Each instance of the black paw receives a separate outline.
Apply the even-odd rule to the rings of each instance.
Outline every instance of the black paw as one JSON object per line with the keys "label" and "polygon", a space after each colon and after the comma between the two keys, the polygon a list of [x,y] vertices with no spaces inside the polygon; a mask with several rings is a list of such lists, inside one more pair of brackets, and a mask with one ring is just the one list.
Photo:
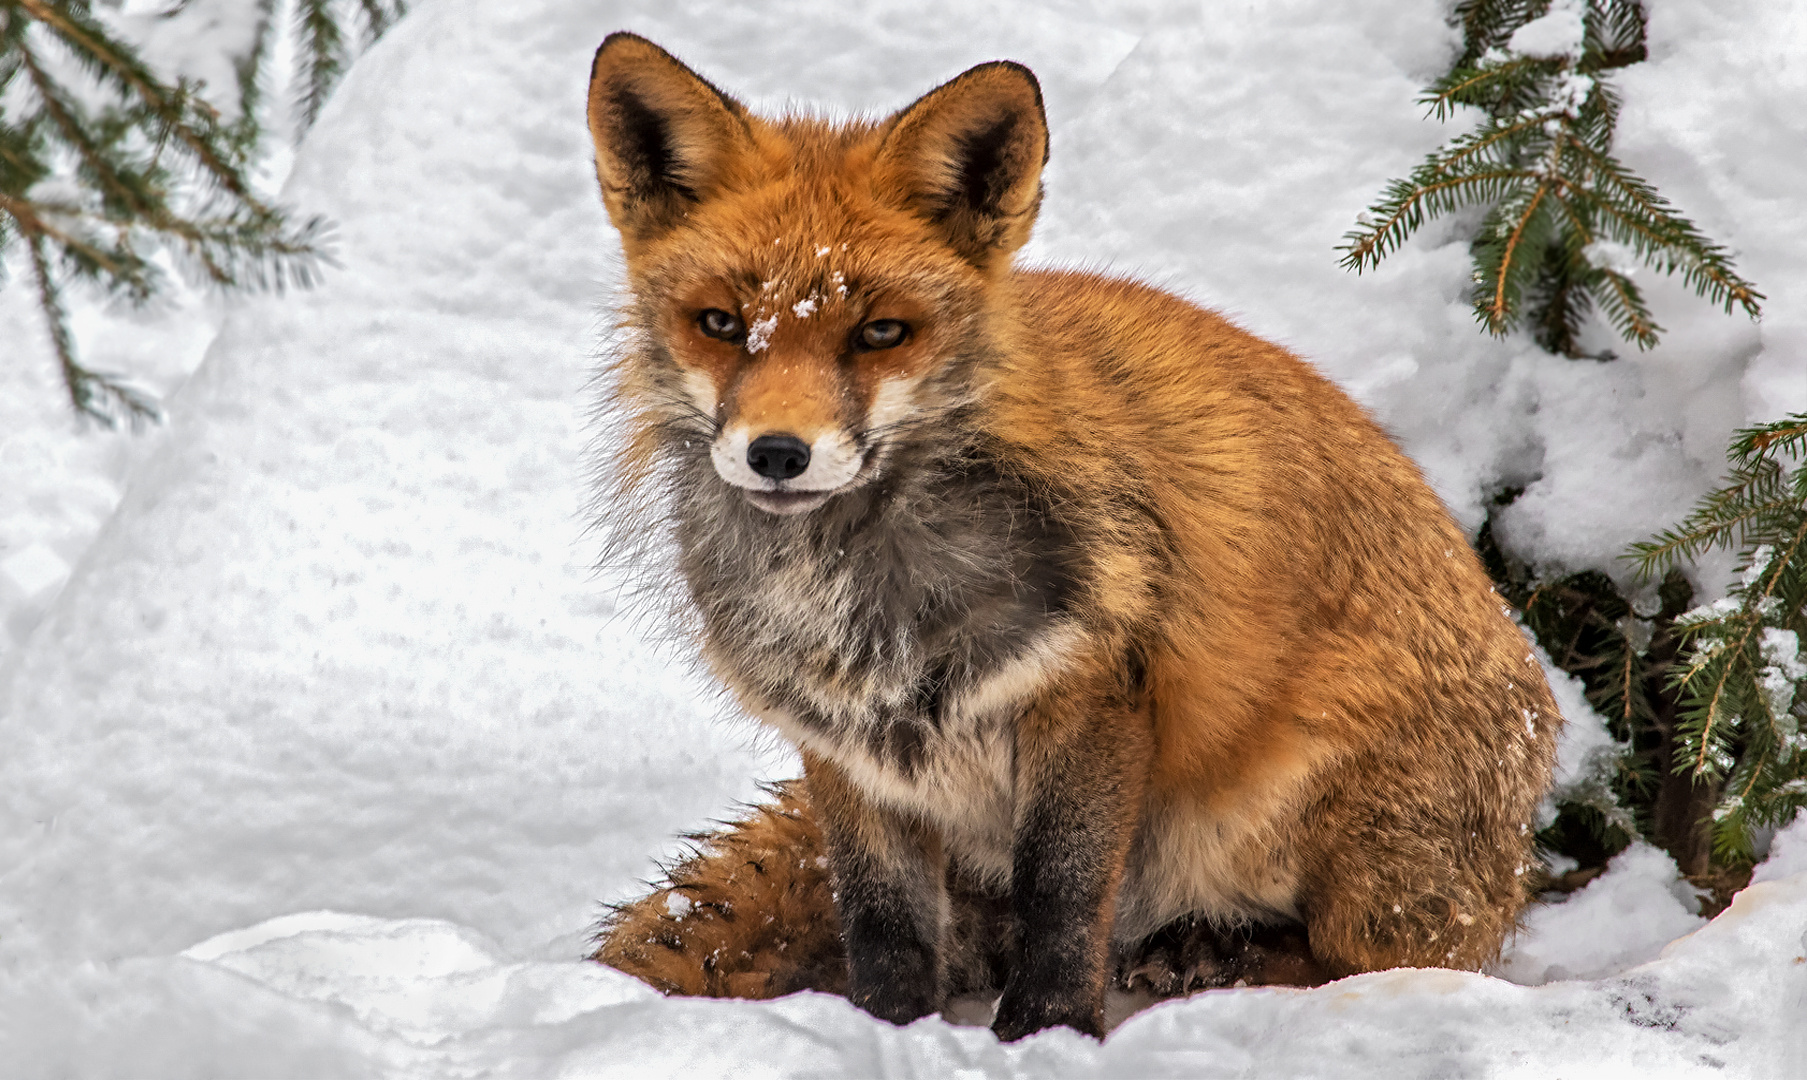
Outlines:
{"label": "black paw", "polygon": [[1001,1041],[1012,1042],[1049,1027],[1066,1026],[1101,1040],[1105,1036],[1102,1001],[1076,1000],[1071,997],[1025,994],[1008,988],[999,1004],[996,1017],[991,1027]]}
{"label": "black paw", "polygon": [[854,1003],[875,1017],[900,1026],[906,1025],[936,1010],[938,1005],[925,994],[901,992],[895,988],[857,988],[848,995]]}

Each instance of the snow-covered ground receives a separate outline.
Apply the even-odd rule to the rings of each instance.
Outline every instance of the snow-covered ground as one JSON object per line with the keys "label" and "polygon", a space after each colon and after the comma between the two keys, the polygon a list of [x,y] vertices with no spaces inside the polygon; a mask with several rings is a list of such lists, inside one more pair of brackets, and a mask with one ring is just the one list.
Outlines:
{"label": "snow-covered ground", "polygon": [[1062,1029],[1004,1048],[984,1029],[930,1019],[896,1030],[819,994],[766,1003],[666,1000],[619,974],[578,960],[598,901],[630,895],[680,831],[701,826],[795,765],[728,712],[619,602],[583,517],[590,370],[607,325],[616,249],[594,189],[581,110],[589,53],[610,29],[638,29],[761,108],[891,109],[976,61],[1012,56],[1042,76],[1054,131],[1048,197],[1030,258],[1141,272],[1303,352],[1378,413],[1470,529],[1499,486],[1529,484],[1499,523],[1511,550],[1548,567],[1605,566],[1623,545],[1674,519],[1718,474],[1731,428],[1807,407],[1807,117],[1807,11],[1749,0],[1654,0],[1650,62],[1625,72],[1621,153],[1718,240],[1769,296],[1763,324],[1727,316],[1649,274],[1665,345],[1609,364],[1575,363],[1476,333],[1462,293],[1468,254],[1453,227],[1438,225],[1364,279],[1337,269],[1334,245],[1377,191],[1447,135],[1412,103],[1452,48],[1439,0],[1283,0],[1261,5],[915,0],[864,4],[431,0],[359,62],[300,151],[284,197],[339,222],[339,269],[304,296],[200,301],[134,317],[84,309],[86,355],[173,391],[168,427],[141,440],[69,433],[28,296],[14,284],[0,305],[0,957],[0,1071],[32,1076],[1135,1075],[1786,1075],[1807,1053],[1807,823],[1782,832],[1753,886],[1710,925],[1664,855],[1639,845],[1567,902],[1538,909],[1496,975],[1397,970],[1307,990],[1218,990],[1136,1014],[1101,1045]]}

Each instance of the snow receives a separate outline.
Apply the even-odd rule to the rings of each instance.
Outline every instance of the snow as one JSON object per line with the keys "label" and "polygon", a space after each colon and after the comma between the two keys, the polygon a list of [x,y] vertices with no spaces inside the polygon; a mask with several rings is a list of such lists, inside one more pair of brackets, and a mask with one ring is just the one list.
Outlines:
{"label": "snow", "polygon": [[0,562],[0,572],[18,588],[25,597],[32,597],[45,592],[54,586],[60,586],[68,575],[69,567],[56,553],[43,543],[34,544]]}
{"label": "snow", "polygon": [[768,347],[770,337],[777,327],[779,316],[774,314],[764,318],[756,319],[749,324],[746,341],[747,351],[751,353],[761,352]]}
{"label": "snow", "polygon": [[1585,31],[1583,18],[1587,8],[1587,0],[1554,0],[1547,13],[1524,24],[1511,35],[1507,45],[1508,52],[1539,58],[1579,57],[1582,51]]}
{"label": "snow", "polygon": [[179,76],[205,83],[208,98],[221,112],[221,121],[230,124],[238,119],[240,103],[234,57],[245,55],[255,42],[262,13],[259,5],[233,0],[187,0],[179,19],[168,16],[169,5],[130,0],[114,19],[118,30],[137,47],[142,58],[167,77]]}
{"label": "snow", "polygon": [[1771,627],[1765,627],[1759,649],[1766,663],[1758,678],[1769,714],[1781,729],[1784,746],[1795,734],[1795,720],[1790,711],[1799,681],[1807,677],[1807,662],[1802,659],[1798,636],[1794,631]]}
{"label": "snow", "polygon": [[1807,821],[1797,818],[1794,824],[1778,832],[1770,842],[1768,858],[1753,873],[1752,882],[1782,881],[1794,876],[1807,874]]}
{"label": "snow", "polygon": [[[1137,1013],[1101,1045],[1060,1029],[1004,1048],[984,1029],[931,1018],[896,1030],[820,994],[763,1003],[667,1000],[618,973],[579,961],[599,901],[634,895],[657,858],[796,762],[763,743],[622,598],[624,571],[597,572],[584,516],[587,430],[589,368],[608,327],[617,251],[595,190],[582,114],[588,54],[607,31],[632,26],[764,110],[805,103],[842,113],[895,107],[975,62],[1011,56],[1041,75],[1055,140],[1043,215],[1029,258],[1140,272],[1305,353],[1378,414],[1471,531],[1503,485],[1527,488],[1497,519],[1502,544],[1543,568],[1607,567],[1625,544],[1677,519],[1719,474],[1731,429],[1807,406],[1807,197],[1799,187],[1807,14],[1750,0],[1666,0],[1652,8],[1652,60],[1622,73],[1621,153],[1717,239],[1769,296],[1763,323],[1726,317],[1670,280],[1644,275],[1666,342],[1609,364],[1571,362],[1477,333],[1462,292],[1469,258],[1458,228],[1435,224],[1373,274],[1340,271],[1333,247],[1364,205],[1448,134],[1412,104],[1452,48],[1441,2],[1293,0],[1231,9],[1160,3],[696,3],[424,2],[352,69],[298,154],[284,198],[339,222],[339,268],[313,293],[219,301],[186,294],[149,313],[79,308],[83,353],[101,367],[138,372],[169,401],[169,425],[144,437],[71,432],[28,295],[0,290],[8,363],[0,377],[0,861],[0,1058],[26,1076],[1038,1075],[1424,1075],[1780,1075],[1807,1051],[1807,822],[1779,831],[1751,889],[1704,926],[1663,855],[1635,847],[1567,901],[1537,909],[1495,975],[1395,970],[1307,990],[1223,989]],[[1560,678],[1562,783],[1583,783],[1611,737]],[[1726,586],[1716,570],[1701,577],[1703,605]]]}
{"label": "snow", "polygon": [[1580,679],[1556,667],[1540,647],[1536,652],[1553,695],[1565,721],[1553,778],[1553,789],[1567,801],[1583,785],[1596,778],[1605,763],[1615,760],[1623,747],[1610,735],[1605,722],[1586,700],[1585,687]]}
{"label": "snow", "polygon": [[1601,978],[1656,958],[1671,941],[1697,930],[1707,921],[1699,916],[1700,899],[1680,876],[1672,857],[1640,840],[1611,860],[1606,872],[1566,898],[1532,908],[1527,915],[1525,929],[1493,973],[1518,984],[1537,985],[1560,980]]}

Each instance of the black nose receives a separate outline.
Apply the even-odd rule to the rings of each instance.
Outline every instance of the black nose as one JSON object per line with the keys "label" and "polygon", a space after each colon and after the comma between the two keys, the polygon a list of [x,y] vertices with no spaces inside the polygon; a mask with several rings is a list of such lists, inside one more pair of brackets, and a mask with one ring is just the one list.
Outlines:
{"label": "black nose", "polygon": [[757,474],[775,480],[787,480],[802,474],[808,468],[810,453],[809,446],[796,437],[788,434],[767,434],[753,440],[749,446],[747,456],[749,466]]}

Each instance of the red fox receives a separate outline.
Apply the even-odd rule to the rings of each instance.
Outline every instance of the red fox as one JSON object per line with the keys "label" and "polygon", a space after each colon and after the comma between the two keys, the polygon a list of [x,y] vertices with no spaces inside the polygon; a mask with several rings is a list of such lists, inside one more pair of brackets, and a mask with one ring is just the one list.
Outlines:
{"label": "red fox", "polygon": [[980,64],[884,120],[761,119],[648,40],[617,32],[595,54],[587,108],[602,196],[626,254],[625,342],[614,359],[614,395],[628,434],[608,483],[635,531],[668,525],[707,664],[749,711],[799,747],[806,777],[734,829],[714,837],[652,898],[624,907],[605,928],[597,957],[672,991],[760,997],[808,986],[842,992],[878,1018],[907,1024],[964,991],[1001,990],[993,1030],[1006,1041],[1058,1024],[1102,1036],[1106,984],[1151,969],[1159,990],[1224,980],[1256,953],[1291,963],[1302,980],[1408,965],[1476,968],[1495,957],[1526,899],[1534,807],[1547,786],[1560,720],[1537,662],[1459,530],[1411,463],[1357,405],[1298,358],[1187,302],[1132,280],[1012,266],[1040,206],[1048,137],[1038,81],[1015,62]]}

